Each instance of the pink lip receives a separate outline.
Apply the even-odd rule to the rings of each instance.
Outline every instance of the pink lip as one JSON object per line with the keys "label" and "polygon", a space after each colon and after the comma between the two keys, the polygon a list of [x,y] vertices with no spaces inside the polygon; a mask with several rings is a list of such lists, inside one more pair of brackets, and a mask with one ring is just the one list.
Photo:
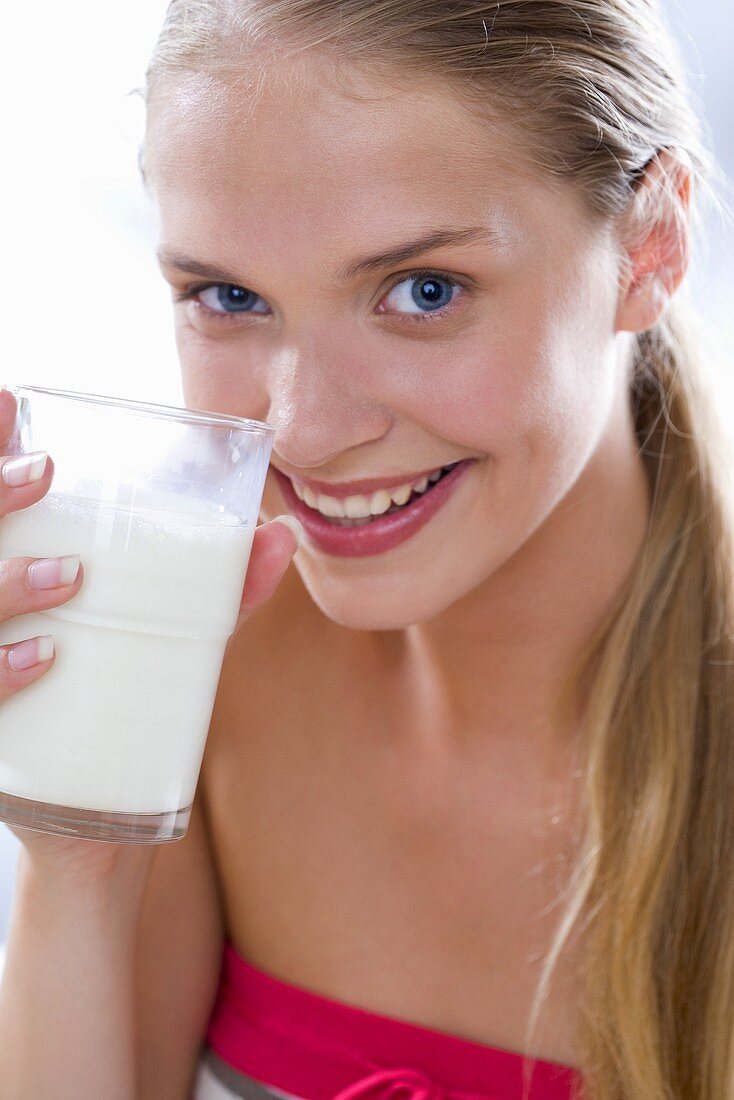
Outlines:
{"label": "pink lip", "polygon": [[347,557],[362,557],[380,554],[398,546],[420,530],[449,498],[460,481],[477,460],[467,459],[459,463],[412,504],[390,515],[385,515],[363,526],[343,527],[331,523],[299,499],[294,490],[289,478],[276,468],[271,466],[290,511],[302,522],[306,534],[317,548],[334,556]]}
{"label": "pink lip", "polygon": [[[410,475],[393,478],[388,477],[379,479],[375,478],[349,482],[333,483],[324,482],[298,477],[294,478],[299,484],[309,488],[316,494],[320,493],[341,500],[351,495],[364,494],[371,494],[383,488],[393,488],[400,485],[412,483],[437,471],[443,467],[435,466],[427,470]],[[273,465],[272,468],[290,480],[290,477]],[[451,465],[450,460],[443,465]]]}

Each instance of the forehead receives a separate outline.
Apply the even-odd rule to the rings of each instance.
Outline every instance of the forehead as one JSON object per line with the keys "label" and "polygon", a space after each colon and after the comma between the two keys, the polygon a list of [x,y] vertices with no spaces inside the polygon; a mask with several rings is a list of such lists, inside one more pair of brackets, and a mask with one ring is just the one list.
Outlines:
{"label": "forehead", "polygon": [[300,238],[350,239],[355,227],[375,226],[381,235],[443,223],[487,224],[510,239],[523,220],[547,217],[549,201],[564,206],[567,216],[579,215],[569,191],[535,172],[525,151],[527,144],[507,120],[473,112],[449,84],[426,78],[380,79],[353,71],[346,75],[323,59],[311,58],[295,66],[275,63],[234,80],[188,72],[165,80],[151,103],[146,151],[146,171],[170,237],[186,226],[189,239],[198,226],[204,234],[234,232],[282,235],[293,249]]}

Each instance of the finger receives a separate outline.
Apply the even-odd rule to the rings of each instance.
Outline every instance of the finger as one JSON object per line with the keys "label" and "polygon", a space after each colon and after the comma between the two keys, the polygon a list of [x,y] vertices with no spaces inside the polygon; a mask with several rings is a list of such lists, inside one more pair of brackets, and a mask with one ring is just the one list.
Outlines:
{"label": "finger", "polygon": [[16,414],[16,397],[8,390],[3,387],[0,391],[0,453],[6,451],[6,445],[8,440],[14,429]]}
{"label": "finger", "polygon": [[5,622],[15,616],[41,612],[61,605],[77,594],[83,582],[83,569],[77,555],[69,555],[58,558],[39,559],[30,557],[22,557],[0,560],[0,622]]}
{"label": "finger", "polygon": [[48,492],[54,475],[54,463],[45,451],[37,451],[22,455],[0,456],[0,517],[28,507],[37,502]]}
{"label": "finger", "polygon": [[298,526],[298,533],[279,518],[259,527],[255,532],[242,598],[238,627],[247,616],[270,599],[281,580],[300,542],[301,524],[293,517],[287,517],[289,521]]}
{"label": "finger", "polygon": [[29,639],[0,646],[0,701],[3,701],[41,677],[53,665],[55,658],[55,647],[53,637],[49,635],[33,637]]}

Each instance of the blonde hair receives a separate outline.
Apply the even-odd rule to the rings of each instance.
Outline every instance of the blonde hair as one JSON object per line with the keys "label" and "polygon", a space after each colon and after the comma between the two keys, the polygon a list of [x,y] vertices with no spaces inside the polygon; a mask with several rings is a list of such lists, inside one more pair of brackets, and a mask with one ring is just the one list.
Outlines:
{"label": "blonde hair", "polygon": [[[567,693],[588,682],[581,743],[581,821],[556,936],[545,961],[528,1029],[529,1043],[559,955],[573,933],[583,933],[582,1021],[577,1041],[584,1096],[590,1100],[734,1100],[734,520],[729,499],[731,453],[705,374],[695,319],[679,299],[653,328],[636,336],[630,395],[640,452],[648,473],[653,505],[648,534],[637,562],[608,617],[579,659]],[[475,107],[504,112],[529,141],[529,154],[538,168],[578,189],[594,217],[607,220],[633,210],[641,238],[661,217],[684,218],[677,168],[666,168],[648,193],[637,185],[662,150],[717,202],[711,182],[717,172],[690,97],[680,56],[655,0],[306,0],[173,0],[147,76],[147,95],[183,70],[234,74],[248,65],[247,43],[272,51],[335,48],[342,63],[438,77],[451,84]]]}

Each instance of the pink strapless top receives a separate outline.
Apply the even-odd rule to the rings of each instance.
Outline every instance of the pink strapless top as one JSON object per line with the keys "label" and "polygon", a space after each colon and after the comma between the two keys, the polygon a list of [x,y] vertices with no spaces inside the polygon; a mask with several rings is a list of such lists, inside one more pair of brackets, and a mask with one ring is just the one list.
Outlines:
{"label": "pink strapless top", "polygon": [[[582,1082],[578,1071],[553,1062],[525,1060],[522,1055],[490,1047],[445,1033],[354,1007],[286,983],[260,971],[238,955],[229,941],[225,941],[219,990],[206,1033],[203,1055],[192,1100],[227,1100],[231,1097],[265,1100],[275,1097],[295,1097],[301,1100],[571,1100]],[[529,1091],[524,1092],[523,1062],[528,1070]]]}

